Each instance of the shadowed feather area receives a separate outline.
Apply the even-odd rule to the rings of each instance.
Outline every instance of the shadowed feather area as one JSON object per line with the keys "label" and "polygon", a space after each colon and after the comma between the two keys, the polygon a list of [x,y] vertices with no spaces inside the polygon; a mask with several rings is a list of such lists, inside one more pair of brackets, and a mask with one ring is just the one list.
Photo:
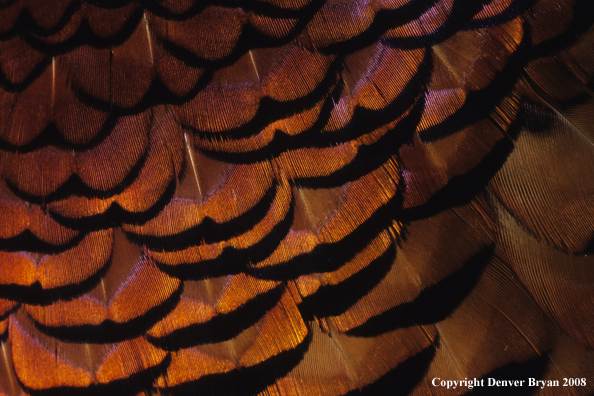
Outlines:
{"label": "shadowed feather area", "polygon": [[[594,88],[594,16],[586,0],[355,0],[0,0],[0,396],[152,395],[331,396],[378,395],[594,395]],[[522,387],[488,387],[489,381],[525,381]],[[473,388],[460,380],[484,382]],[[440,381],[459,381],[450,389]]]}

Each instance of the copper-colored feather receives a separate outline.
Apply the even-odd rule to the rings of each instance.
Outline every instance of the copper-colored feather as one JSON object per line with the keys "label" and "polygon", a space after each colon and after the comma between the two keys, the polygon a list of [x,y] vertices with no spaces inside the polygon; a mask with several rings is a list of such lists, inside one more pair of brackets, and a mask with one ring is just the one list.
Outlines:
{"label": "copper-colored feather", "polygon": [[[586,0],[255,0],[251,1],[133,0],[122,2],[75,0],[0,0],[0,396],[45,395],[322,395],[465,394],[472,391],[501,394],[588,395],[594,391],[594,271],[589,264],[594,243],[593,129],[594,21]],[[520,388],[491,386],[489,380],[524,380]],[[459,381],[453,390],[441,381]],[[547,386],[530,386],[530,377]]]}

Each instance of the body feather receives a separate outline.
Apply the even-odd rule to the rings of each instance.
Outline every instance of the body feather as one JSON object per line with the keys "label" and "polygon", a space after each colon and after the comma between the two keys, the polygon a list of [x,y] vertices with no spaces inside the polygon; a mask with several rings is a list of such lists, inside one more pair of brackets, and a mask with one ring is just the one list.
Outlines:
{"label": "body feather", "polygon": [[[586,0],[307,0],[201,1],[187,0],[81,1],[0,0],[0,396],[104,394],[131,395],[405,395],[501,394],[586,395],[594,393],[594,271],[590,265],[594,234],[593,131],[594,21]],[[501,388],[489,381],[513,381]],[[459,381],[454,389],[440,381]]]}

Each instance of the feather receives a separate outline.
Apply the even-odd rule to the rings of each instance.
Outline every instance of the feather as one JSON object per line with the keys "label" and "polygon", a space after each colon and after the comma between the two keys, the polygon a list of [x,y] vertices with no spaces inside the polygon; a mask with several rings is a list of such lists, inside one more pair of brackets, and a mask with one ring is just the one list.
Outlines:
{"label": "feather", "polygon": [[401,395],[499,394],[586,395],[594,393],[594,273],[590,264],[593,245],[593,132],[594,21],[586,0],[256,0],[244,2],[179,0],[79,1],[0,0],[0,396],[47,395]]}

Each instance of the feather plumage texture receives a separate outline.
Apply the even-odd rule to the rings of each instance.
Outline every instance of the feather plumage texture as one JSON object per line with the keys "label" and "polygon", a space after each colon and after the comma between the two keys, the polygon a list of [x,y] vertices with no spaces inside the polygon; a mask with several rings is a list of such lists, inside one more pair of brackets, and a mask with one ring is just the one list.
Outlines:
{"label": "feather plumage texture", "polygon": [[[466,394],[471,389],[435,387],[432,379],[457,380],[478,378],[559,380],[560,387],[504,389],[522,394],[586,395],[594,393],[594,272],[590,265],[594,233],[593,132],[594,21],[586,0],[207,0],[94,0],[0,0],[0,395],[155,394],[299,395]],[[563,378],[586,378],[581,386],[563,387]],[[475,393],[503,390],[478,387]]]}

